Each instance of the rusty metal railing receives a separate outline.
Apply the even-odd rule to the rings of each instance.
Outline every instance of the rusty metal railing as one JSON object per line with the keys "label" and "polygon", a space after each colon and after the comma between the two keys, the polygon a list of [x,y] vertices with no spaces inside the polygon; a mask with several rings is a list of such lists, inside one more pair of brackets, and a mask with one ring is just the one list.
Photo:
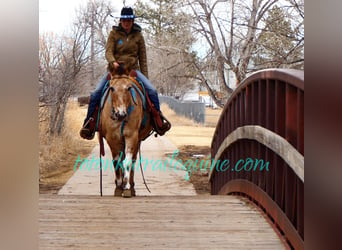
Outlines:
{"label": "rusty metal railing", "polygon": [[298,249],[304,249],[304,75],[303,71],[286,69],[269,69],[256,72],[244,80],[233,93],[226,104],[222,112],[214,134],[211,146],[211,155],[215,159],[209,176],[212,194],[234,194],[246,196],[259,205],[293,248]]}

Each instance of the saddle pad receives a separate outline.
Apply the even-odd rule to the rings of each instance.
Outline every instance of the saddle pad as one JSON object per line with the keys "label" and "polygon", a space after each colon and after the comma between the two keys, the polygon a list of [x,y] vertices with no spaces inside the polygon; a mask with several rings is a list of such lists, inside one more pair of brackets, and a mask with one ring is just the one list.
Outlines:
{"label": "saddle pad", "polygon": [[134,88],[139,94],[141,98],[143,105],[143,109],[146,110],[146,100],[145,96],[141,91],[134,81],[132,81],[132,85]]}
{"label": "saddle pad", "polygon": [[108,94],[109,88],[108,89],[109,83],[109,81],[107,81],[102,92],[103,92],[101,97],[100,106],[99,110],[102,110],[104,106],[104,103]]}

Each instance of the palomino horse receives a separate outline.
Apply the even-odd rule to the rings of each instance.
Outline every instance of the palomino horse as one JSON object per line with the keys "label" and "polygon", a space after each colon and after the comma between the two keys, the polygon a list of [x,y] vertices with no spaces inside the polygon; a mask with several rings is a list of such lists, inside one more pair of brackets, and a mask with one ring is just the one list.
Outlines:
{"label": "palomino horse", "polygon": [[[125,74],[120,75],[109,67],[111,75],[109,90],[101,115],[101,136],[105,138],[111,150],[115,169],[115,174],[116,178],[115,182],[116,186],[114,194],[116,196],[130,197],[135,196],[134,181],[134,171],[133,167],[137,158],[137,154],[140,146],[140,142],[151,134],[152,128],[150,121],[150,114],[143,109],[143,100],[136,85],[128,75],[128,69]],[[144,118],[144,126],[142,124]]]}

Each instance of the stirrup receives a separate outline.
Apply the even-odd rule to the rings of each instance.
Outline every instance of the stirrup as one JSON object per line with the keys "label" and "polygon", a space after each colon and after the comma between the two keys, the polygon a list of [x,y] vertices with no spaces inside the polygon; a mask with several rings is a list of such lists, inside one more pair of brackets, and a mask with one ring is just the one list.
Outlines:
{"label": "stirrup", "polygon": [[158,134],[158,135],[162,136],[163,135],[169,130],[170,130],[171,126],[171,124],[160,112],[160,116],[162,120],[162,126],[160,127],[157,125],[155,125],[154,129],[155,129]]}
{"label": "stirrup", "polygon": [[91,122],[95,119],[92,117],[91,116],[88,120],[83,126],[80,131],[80,136],[85,139],[92,140],[94,138],[95,134],[95,129],[91,129],[89,125],[90,125],[90,121]]}

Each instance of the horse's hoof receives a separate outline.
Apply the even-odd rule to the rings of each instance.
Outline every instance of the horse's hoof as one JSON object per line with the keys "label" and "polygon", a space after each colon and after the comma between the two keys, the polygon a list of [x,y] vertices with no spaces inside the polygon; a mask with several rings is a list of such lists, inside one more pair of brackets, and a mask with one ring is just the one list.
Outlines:
{"label": "horse's hoof", "polygon": [[132,194],[130,189],[125,189],[127,190],[123,190],[122,196],[126,198],[128,198],[132,197]]}
{"label": "horse's hoof", "polygon": [[132,189],[131,190],[131,194],[132,196],[136,196],[136,193],[134,188]]}
{"label": "horse's hoof", "polygon": [[123,192],[124,191],[120,188],[118,188],[116,187],[114,192],[114,196],[117,197],[121,197]]}

